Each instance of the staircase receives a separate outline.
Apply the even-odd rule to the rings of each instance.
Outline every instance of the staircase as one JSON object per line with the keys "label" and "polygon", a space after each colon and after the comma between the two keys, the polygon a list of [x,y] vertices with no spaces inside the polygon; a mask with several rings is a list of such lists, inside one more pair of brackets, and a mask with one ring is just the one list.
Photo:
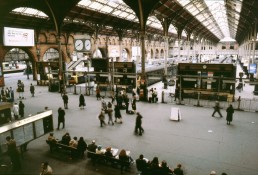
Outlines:
{"label": "staircase", "polygon": [[80,59],[76,61],[72,61],[73,62],[75,62],[70,65],[71,61],[69,64],[67,67],[68,71],[70,70],[71,71],[72,70],[82,62],[83,61],[87,59],[84,58],[80,58]]}

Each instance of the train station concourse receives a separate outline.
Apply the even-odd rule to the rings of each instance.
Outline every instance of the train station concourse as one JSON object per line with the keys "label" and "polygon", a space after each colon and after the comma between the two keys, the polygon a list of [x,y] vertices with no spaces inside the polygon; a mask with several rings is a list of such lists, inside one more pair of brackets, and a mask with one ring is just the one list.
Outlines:
{"label": "train station concourse", "polygon": [[[47,175],[109,175],[124,174],[161,175],[165,174],[188,175],[256,175],[258,170],[258,120],[257,116],[258,106],[258,75],[257,71],[258,53],[257,35],[258,1],[254,0],[65,0],[9,0],[0,2],[0,163],[0,175],[32,175],[36,174]],[[146,168],[141,168],[139,162],[146,162]],[[111,152],[111,158],[106,155]],[[140,160],[142,154],[144,159]]]}

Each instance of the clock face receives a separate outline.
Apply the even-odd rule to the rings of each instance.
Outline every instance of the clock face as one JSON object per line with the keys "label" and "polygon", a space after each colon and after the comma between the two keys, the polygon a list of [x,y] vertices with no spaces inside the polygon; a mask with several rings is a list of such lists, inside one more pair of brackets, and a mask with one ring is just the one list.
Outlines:
{"label": "clock face", "polygon": [[81,40],[76,40],[75,43],[75,49],[79,51],[83,49],[83,41]]}
{"label": "clock face", "polygon": [[91,41],[89,40],[85,40],[85,48],[88,52],[91,48]]}

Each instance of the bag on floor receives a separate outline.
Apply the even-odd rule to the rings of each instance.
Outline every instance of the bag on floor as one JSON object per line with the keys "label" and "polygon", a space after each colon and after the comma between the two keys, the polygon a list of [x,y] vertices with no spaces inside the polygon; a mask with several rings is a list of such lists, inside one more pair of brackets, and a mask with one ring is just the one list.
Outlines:
{"label": "bag on floor", "polygon": [[134,114],[134,111],[130,110],[126,113],[129,114]]}

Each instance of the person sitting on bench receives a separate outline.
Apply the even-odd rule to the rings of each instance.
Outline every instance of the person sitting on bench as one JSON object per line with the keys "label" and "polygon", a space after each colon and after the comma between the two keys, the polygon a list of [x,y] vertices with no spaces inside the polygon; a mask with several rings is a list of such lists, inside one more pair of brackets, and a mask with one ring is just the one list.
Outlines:
{"label": "person sitting on bench", "polygon": [[61,143],[65,145],[69,145],[69,143],[71,139],[70,135],[67,131],[67,133],[64,134],[66,135],[63,135],[61,142]]}
{"label": "person sitting on bench", "polygon": [[106,147],[105,156],[111,157],[114,157],[111,151],[111,147],[108,147],[107,149]]}

